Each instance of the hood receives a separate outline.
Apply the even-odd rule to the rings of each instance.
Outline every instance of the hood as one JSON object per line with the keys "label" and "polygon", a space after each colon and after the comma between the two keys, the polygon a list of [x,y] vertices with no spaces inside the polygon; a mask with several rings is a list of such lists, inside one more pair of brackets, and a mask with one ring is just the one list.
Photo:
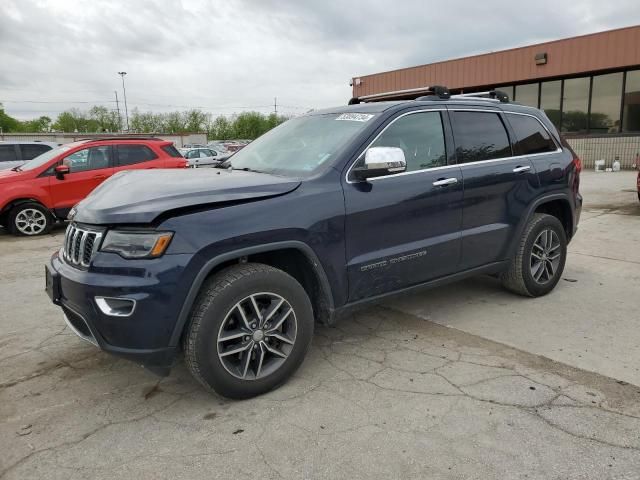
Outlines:
{"label": "hood", "polygon": [[[0,184],[10,182],[24,178],[30,176],[28,175],[33,172],[29,171],[25,172],[19,171],[12,171],[10,168],[5,170],[0,170]],[[11,167],[12,169],[15,165]]]}
{"label": "hood", "polygon": [[73,219],[78,222],[93,224],[130,224],[151,223],[161,214],[173,210],[201,206],[212,206],[229,202],[246,201],[285,194],[294,190],[300,185],[300,181],[261,173],[215,169],[169,169],[165,170],[135,170],[118,173],[103,183],[73,209]]}

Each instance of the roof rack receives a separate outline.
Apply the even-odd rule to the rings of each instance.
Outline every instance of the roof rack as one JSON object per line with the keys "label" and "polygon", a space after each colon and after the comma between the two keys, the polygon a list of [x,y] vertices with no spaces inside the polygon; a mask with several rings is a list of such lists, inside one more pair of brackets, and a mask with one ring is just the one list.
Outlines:
{"label": "roof rack", "polygon": [[130,140],[153,141],[165,141],[162,139],[157,137],[149,136],[141,136],[123,135],[124,136],[92,137],[80,138],[76,141],[84,141],[89,142],[93,141],[116,140]]}
{"label": "roof rack", "polygon": [[432,94],[427,97],[419,97],[418,100],[423,100],[427,98],[432,99],[436,97],[440,99],[448,99],[450,96],[449,90],[444,86],[427,86],[429,87],[424,87],[409,89],[385,92],[357,97],[354,97],[349,100],[348,105],[352,105],[357,104],[388,99],[394,99],[394,97],[418,94]]}
{"label": "roof rack", "polygon": [[510,101],[508,96],[505,92],[498,90],[491,90],[489,91],[477,92],[471,93],[452,95],[451,98],[455,99],[468,98],[472,98],[485,100],[503,103],[509,103]]}

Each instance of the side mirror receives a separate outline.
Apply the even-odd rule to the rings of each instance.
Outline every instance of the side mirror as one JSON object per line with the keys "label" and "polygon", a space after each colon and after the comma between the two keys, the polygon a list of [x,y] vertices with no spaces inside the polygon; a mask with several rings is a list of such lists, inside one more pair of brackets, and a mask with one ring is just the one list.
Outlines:
{"label": "side mirror", "polygon": [[61,164],[61,165],[56,166],[54,170],[57,178],[61,180],[64,179],[64,175],[68,174],[70,173],[70,169],[68,165]]}
{"label": "side mirror", "polygon": [[395,147],[371,147],[366,151],[363,166],[357,167],[352,170],[355,177],[359,180],[364,180],[371,178],[406,172],[406,162],[403,149]]}

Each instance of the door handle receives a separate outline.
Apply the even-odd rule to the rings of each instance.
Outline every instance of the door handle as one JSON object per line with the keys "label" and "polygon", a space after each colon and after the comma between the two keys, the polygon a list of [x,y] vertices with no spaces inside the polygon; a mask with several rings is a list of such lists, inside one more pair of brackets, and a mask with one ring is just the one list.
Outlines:
{"label": "door handle", "polygon": [[522,173],[530,170],[531,168],[531,166],[519,166],[513,169],[513,173]]}
{"label": "door handle", "polygon": [[105,175],[96,175],[92,178],[97,179],[105,179],[108,177]]}
{"label": "door handle", "polygon": [[458,181],[458,179],[454,177],[450,178],[440,179],[438,180],[433,182],[433,186],[437,187],[442,186],[446,186],[456,184]]}

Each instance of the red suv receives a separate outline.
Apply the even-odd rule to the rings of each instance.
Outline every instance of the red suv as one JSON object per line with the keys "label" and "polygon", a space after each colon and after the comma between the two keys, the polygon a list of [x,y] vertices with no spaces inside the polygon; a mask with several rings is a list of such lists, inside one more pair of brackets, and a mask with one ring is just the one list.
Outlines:
{"label": "red suv", "polygon": [[25,163],[10,170],[0,171],[0,224],[8,228],[14,234],[31,236],[47,233],[56,220],[65,218],[72,207],[84,198],[105,179],[122,170],[164,168],[186,168],[188,164],[171,142],[155,138],[110,138],[106,139],[83,140],[63,145],[44,153]]}

